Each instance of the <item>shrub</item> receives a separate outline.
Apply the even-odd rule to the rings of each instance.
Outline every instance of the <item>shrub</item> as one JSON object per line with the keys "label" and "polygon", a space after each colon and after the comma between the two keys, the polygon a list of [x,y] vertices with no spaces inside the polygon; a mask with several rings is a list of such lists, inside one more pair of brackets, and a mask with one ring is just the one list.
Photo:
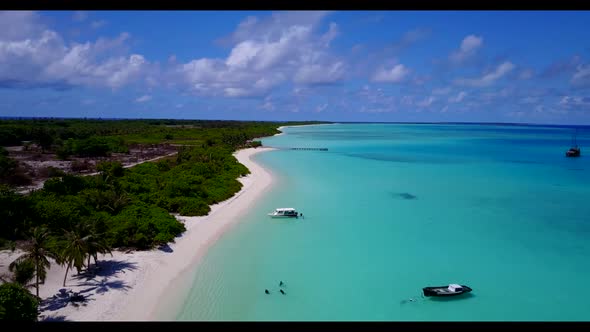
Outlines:
{"label": "shrub", "polygon": [[0,313],[0,320],[37,321],[39,301],[27,290],[21,286],[15,283],[6,283],[1,285],[0,286],[0,305],[3,309]]}
{"label": "shrub", "polygon": [[111,219],[109,222],[110,235],[113,246],[118,247],[128,247],[133,246],[141,249],[145,249],[174,240],[174,238],[186,230],[184,225],[162,208],[155,206],[151,206],[138,202],[137,204],[128,206],[120,213]]}

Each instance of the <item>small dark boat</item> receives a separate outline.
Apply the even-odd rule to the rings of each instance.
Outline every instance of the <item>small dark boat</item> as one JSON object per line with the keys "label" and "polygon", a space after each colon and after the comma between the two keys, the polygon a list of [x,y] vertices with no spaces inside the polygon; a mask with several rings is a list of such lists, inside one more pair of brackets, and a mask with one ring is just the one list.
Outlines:
{"label": "small dark boat", "polygon": [[580,148],[578,147],[571,147],[566,153],[566,157],[579,157],[580,155]]}
{"label": "small dark boat", "polygon": [[566,157],[579,157],[581,153],[580,149],[577,144],[577,132],[576,132],[573,137],[572,140],[572,146],[566,153]]}
{"label": "small dark boat", "polygon": [[447,286],[424,287],[423,292],[424,296],[454,296],[471,292],[472,290],[469,286],[455,284],[451,284]]}

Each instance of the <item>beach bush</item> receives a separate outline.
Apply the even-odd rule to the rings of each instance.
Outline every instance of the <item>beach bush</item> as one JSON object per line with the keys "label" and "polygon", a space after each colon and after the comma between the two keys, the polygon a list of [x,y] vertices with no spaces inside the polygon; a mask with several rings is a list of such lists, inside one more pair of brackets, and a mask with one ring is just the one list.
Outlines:
{"label": "beach bush", "polygon": [[208,204],[201,200],[197,198],[187,197],[180,197],[174,199],[171,204],[177,205],[174,207],[176,212],[183,216],[201,216],[206,215],[210,212],[210,208]]}
{"label": "beach bush", "polygon": [[[232,197],[243,185],[236,179],[248,174],[249,170],[238,162],[232,154],[236,149],[258,145],[253,139],[276,134],[278,125],[295,125],[299,123],[283,123],[193,120],[116,120],[82,119],[30,119],[26,120],[5,120],[0,123],[0,145],[17,145],[27,141],[37,141],[46,150],[57,151],[57,157],[65,159],[73,155],[85,158],[83,163],[76,160],[72,167],[78,170],[92,169],[92,162],[115,153],[127,153],[130,146],[136,148],[153,144],[171,143],[183,145],[176,156],[156,162],[148,162],[129,168],[123,168],[120,162],[105,162],[97,164],[98,175],[83,177],[54,172],[55,177],[46,181],[43,188],[26,196],[20,195],[12,191],[13,182],[0,188],[0,237],[11,241],[28,239],[27,233],[35,226],[46,226],[51,233],[58,237],[62,234],[74,234],[81,224],[91,220],[99,220],[100,231],[94,233],[102,234],[110,247],[130,247],[145,249],[172,241],[185,230],[184,225],[169,213],[177,213],[188,216],[200,216],[209,214],[211,205]],[[0,173],[14,179],[15,165],[5,149],[0,149]],[[96,158],[89,162],[87,158]]]}
{"label": "beach bush", "polygon": [[17,194],[15,191],[6,185],[0,184],[0,238],[4,238],[10,240],[15,240],[23,238],[24,232],[29,229],[31,218],[31,207],[29,198],[25,196]]}
{"label": "beach bush", "polygon": [[21,286],[15,283],[5,283],[0,286],[0,305],[3,309],[0,313],[0,320],[31,321],[37,321],[39,301],[27,290]]}
{"label": "beach bush", "polygon": [[135,247],[139,249],[145,249],[172,241],[178,235],[185,231],[185,226],[165,210],[159,207],[139,203],[135,205],[126,207],[121,213],[108,220],[107,225],[110,230],[110,238],[113,247]]}

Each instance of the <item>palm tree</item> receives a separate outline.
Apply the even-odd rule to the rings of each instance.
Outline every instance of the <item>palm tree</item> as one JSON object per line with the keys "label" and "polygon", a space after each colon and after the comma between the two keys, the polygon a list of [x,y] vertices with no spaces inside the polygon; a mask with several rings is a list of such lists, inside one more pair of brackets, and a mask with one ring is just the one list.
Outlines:
{"label": "palm tree", "polygon": [[[17,283],[24,287],[28,287],[30,281],[34,279],[36,273],[35,270],[35,262],[30,259],[24,259],[12,262],[9,266],[9,271],[13,272],[13,276],[12,280]],[[44,279],[46,275],[40,275],[40,279]]]}
{"label": "palm tree", "polygon": [[112,254],[110,246],[107,242],[105,237],[99,226],[99,219],[95,219],[87,222],[84,228],[87,233],[86,249],[88,256],[87,268],[91,267],[90,266],[90,261],[91,257],[94,257],[95,266],[97,264],[97,260],[98,253],[105,254]]}
{"label": "palm tree", "polygon": [[65,233],[62,243],[62,249],[60,253],[60,263],[66,264],[66,270],[63,282],[64,288],[70,267],[71,268],[75,266],[79,274],[84,265],[84,261],[86,257],[87,251],[86,242],[89,236],[83,236],[80,231],[80,227],[76,227],[73,231],[64,231]]}
{"label": "palm tree", "polygon": [[39,297],[39,279],[44,282],[46,274],[46,269],[49,269],[51,265],[48,258],[54,258],[55,254],[51,251],[53,243],[50,233],[45,227],[35,227],[33,230],[30,242],[25,248],[25,253],[14,261],[11,265],[14,266],[14,265],[23,263],[27,260],[33,261],[35,266],[35,278],[36,296]]}

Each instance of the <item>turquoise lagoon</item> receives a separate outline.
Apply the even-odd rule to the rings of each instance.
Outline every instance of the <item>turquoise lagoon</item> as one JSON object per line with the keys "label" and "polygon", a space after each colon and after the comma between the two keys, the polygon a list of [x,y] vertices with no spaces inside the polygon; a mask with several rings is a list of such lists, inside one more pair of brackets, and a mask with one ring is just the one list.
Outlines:
{"label": "turquoise lagoon", "polygon": [[[255,155],[255,159],[275,175],[276,181],[244,219],[212,246],[195,272],[191,289],[186,292],[175,320],[304,321],[519,321],[590,320],[590,288],[585,286],[590,278],[590,169],[589,129],[578,129],[578,142],[582,149],[582,157],[572,159],[563,157],[571,142],[572,128],[554,127],[482,125],[368,124],[336,124],[284,128],[286,134],[263,139],[264,145],[276,147],[327,147],[329,152],[278,150]],[[473,288],[472,294],[448,300],[421,297],[421,287],[451,283],[467,284]],[[294,207],[304,213],[304,220],[272,220],[265,214],[278,207]],[[285,282],[286,296],[279,293],[279,281]]]}

